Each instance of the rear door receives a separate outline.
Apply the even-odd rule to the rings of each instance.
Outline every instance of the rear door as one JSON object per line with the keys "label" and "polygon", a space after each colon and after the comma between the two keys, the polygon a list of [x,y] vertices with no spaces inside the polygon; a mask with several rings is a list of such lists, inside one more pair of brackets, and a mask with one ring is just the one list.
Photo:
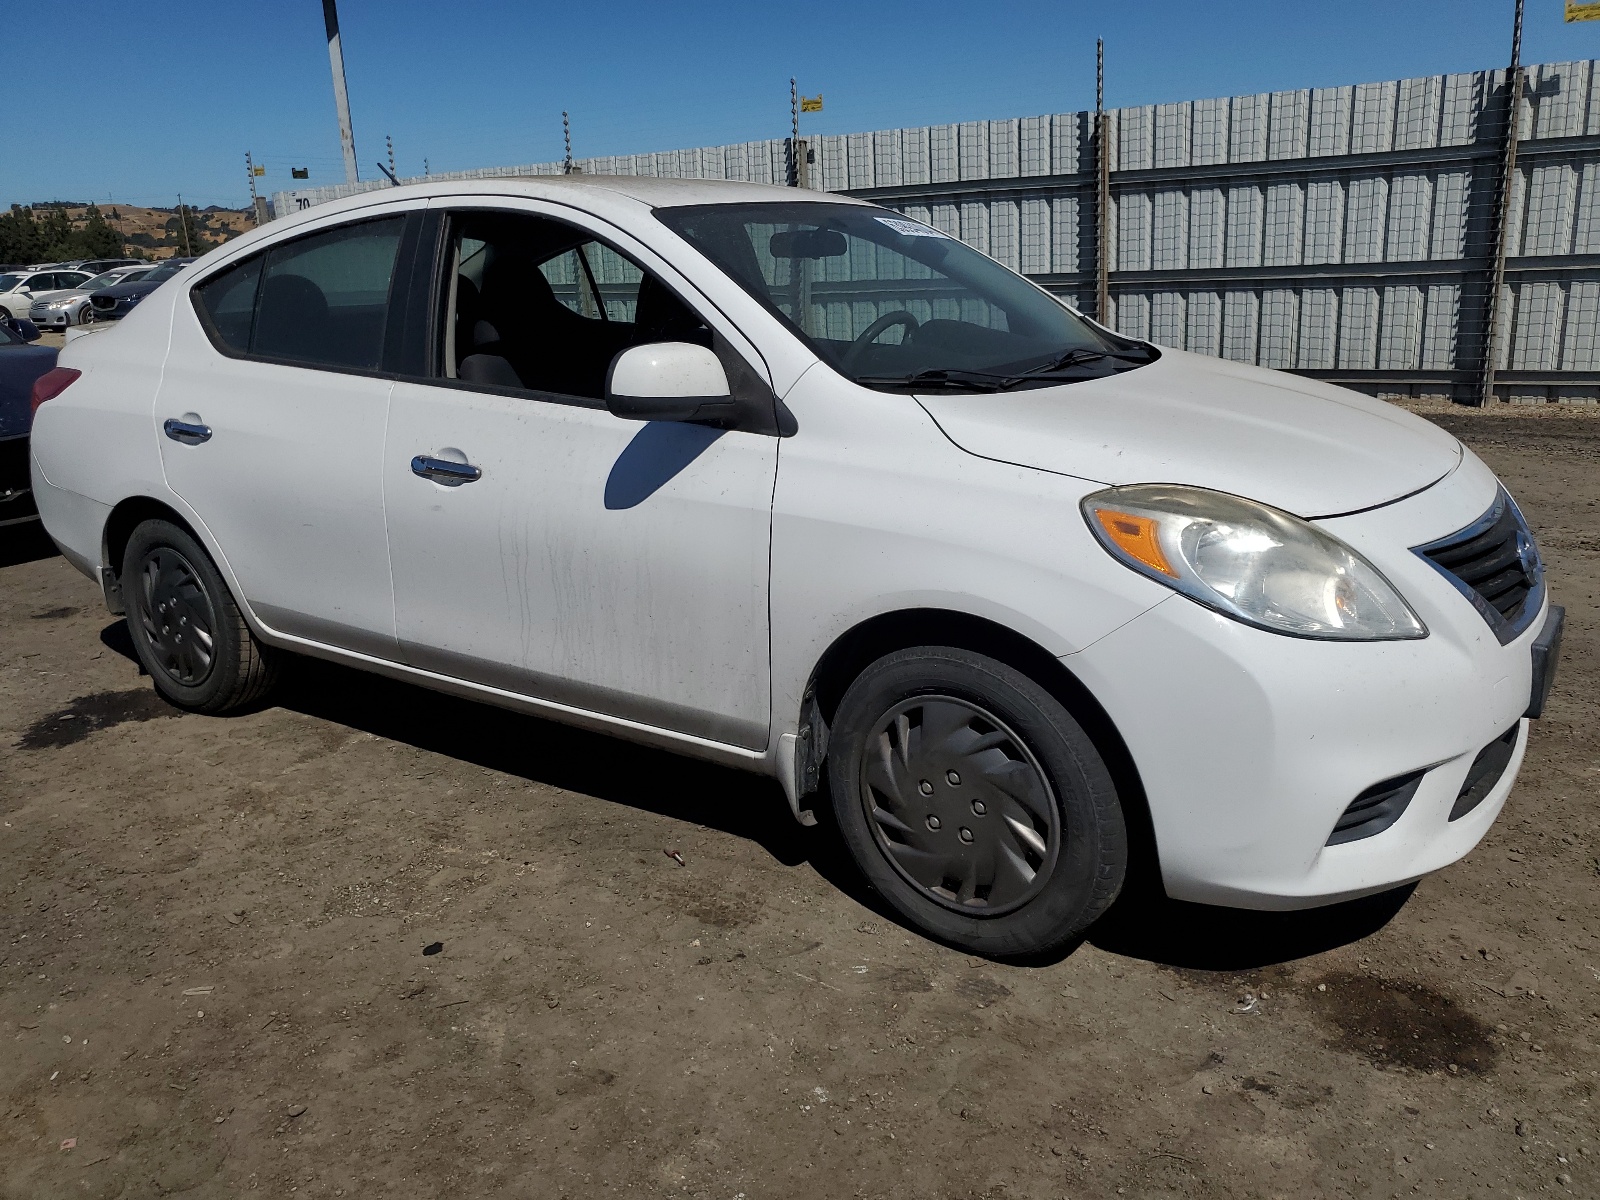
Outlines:
{"label": "rear door", "polygon": [[390,659],[397,657],[381,480],[384,429],[391,383],[382,370],[402,245],[423,214],[386,211],[322,228],[275,245],[204,279],[176,309],[172,342],[155,411],[167,481],[208,527],[259,620],[282,633]]}

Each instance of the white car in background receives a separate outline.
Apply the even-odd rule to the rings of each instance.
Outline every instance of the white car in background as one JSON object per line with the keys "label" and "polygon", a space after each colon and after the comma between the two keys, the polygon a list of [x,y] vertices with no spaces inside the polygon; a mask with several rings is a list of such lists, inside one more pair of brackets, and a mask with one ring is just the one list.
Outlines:
{"label": "white car in background", "polygon": [[1322,383],[1136,342],[1094,325],[1027,280],[935,229],[863,201],[751,184],[589,177],[423,184],[367,193],[243,235],[165,282],[116,328],[73,342],[36,388],[32,479],[45,526],[70,561],[101,584],[161,694],[180,707],[220,714],[264,697],[285,653],[307,654],[776,777],[802,823],[821,793],[865,876],[907,921],[950,943],[989,955],[1038,954],[1078,939],[1119,893],[1132,854],[1154,855],[1168,894],[1186,900],[1271,909],[1312,906],[1389,889],[1454,862],[1479,842],[1504,805],[1550,685],[1561,627],[1528,526],[1492,472],[1454,437],[1403,410]]}
{"label": "white car in background", "polygon": [[0,307],[15,318],[26,318],[35,296],[49,292],[78,288],[94,277],[90,273],[62,268],[51,268],[44,270],[27,270],[18,272],[0,273]]}
{"label": "white car in background", "polygon": [[52,292],[36,293],[27,311],[27,318],[41,328],[61,328],[92,323],[95,318],[91,297],[94,292],[114,284],[136,282],[154,269],[154,264],[146,263],[107,270],[76,287]]}

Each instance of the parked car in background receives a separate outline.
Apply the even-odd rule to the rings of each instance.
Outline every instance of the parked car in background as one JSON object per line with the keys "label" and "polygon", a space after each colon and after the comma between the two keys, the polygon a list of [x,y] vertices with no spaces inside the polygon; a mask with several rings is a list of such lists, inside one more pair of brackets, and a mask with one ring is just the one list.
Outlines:
{"label": "parked car in background", "polygon": [[99,274],[113,269],[122,267],[143,266],[147,267],[155,265],[148,260],[144,260],[128,258],[108,258],[104,259],[88,260],[72,265],[77,269],[87,271],[93,274]]}
{"label": "parked car in background", "polygon": [[54,348],[30,345],[17,333],[9,322],[0,321],[0,528],[38,519],[32,493],[29,466],[29,435],[33,413],[31,395],[33,384],[55,366],[58,354]]}
{"label": "parked car in background", "polygon": [[78,288],[37,294],[28,310],[28,319],[42,328],[56,329],[89,323],[95,319],[90,299],[93,293],[115,284],[135,282],[155,269],[150,263],[132,266],[124,266],[102,272]]}
{"label": "parked car in background", "polygon": [[90,296],[94,321],[109,321],[121,319],[162,283],[178,274],[185,267],[196,260],[192,258],[172,258],[151,269],[133,282],[116,283],[95,292]]}
{"label": "parked car in background", "polygon": [[35,295],[79,287],[93,278],[93,273],[66,269],[14,272],[0,275],[0,307],[16,317],[26,317]]}
{"label": "parked car in background", "polygon": [[1048,292],[937,228],[858,199],[747,183],[573,176],[399,186],[329,204],[239,237],[185,270],[118,327],[77,338],[36,386],[33,477],[47,532],[120,613],[154,686],[175,705],[216,714],[259,701],[285,653],[303,653],[773,776],[803,823],[823,795],[862,874],[901,917],[946,942],[987,955],[1034,955],[1070,945],[1112,904],[1137,853],[1176,899],[1257,909],[1308,908],[1395,888],[1456,861],[1480,842],[1506,803],[1552,679],[1562,627],[1529,526],[1490,468],[1438,425],[1372,398],[1317,381],[1149,344],[1095,325]]}
{"label": "parked car in background", "polygon": [[38,341],[41,336],[41,331],[30,319],[13,317],[7,310],[0,309],[0,326],[8,329],[19,337],[23,342],[30,343]]}

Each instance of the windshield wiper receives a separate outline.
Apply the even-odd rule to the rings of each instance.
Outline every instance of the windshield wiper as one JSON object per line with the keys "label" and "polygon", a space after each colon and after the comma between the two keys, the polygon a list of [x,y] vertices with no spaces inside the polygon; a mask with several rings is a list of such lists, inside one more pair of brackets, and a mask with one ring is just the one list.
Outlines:
{"label": "windshield wiper", "polygon": [[1004,374],[957,368],[932,368],[901,376],[869,375],[855,377],[858,384],[968,391],[996,392],[1007,390],[1025,382],[1061,380],[1082,380],[1082,374],[1067,374],[1074,368],[1107,359],[1120,359],[1132,362],[1148,362],[1152,358],[1147,347],[1126,351],[1103,350],[1079,347],[1069,351],[1059,358],[1023,372]]}
{"label": "windshield wiper", "polygon": [[854,377],[856,382],[865,385],[873,385],[970,391],[1000,391],[1005,385],[1009,377],[1003,375],[959,369],[935,368],[900,376],[866,375]]}
{"label": "windshield wiper", "polygon": [[[1118,359],[1134,362],[1147,362],[1152,360],[1148,347],[1125,351],[1112,351],[1080,347],[1069,351],[1059,359],[1003,378],[999,383],[1002,391],[1023,382],[1056,378],[1060,372],[1106,359]],[[1065,378],[1078,378],[1078,376],[1061,376]]]}

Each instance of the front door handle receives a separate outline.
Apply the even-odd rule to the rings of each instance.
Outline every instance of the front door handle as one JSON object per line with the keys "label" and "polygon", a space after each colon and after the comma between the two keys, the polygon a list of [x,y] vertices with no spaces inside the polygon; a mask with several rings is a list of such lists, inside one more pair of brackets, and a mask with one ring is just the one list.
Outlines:
{"label": "front door handle", "polygon": [[189,445],[196,445],[211,439],[212,429],[204,424],[185,421],[177,419],[167,419],[162,426],[167,438]]}
{"label": "front door handle", "polygon": [[447,486],[457,486],[476,481],[481,478],[482,473],[479,468],[470,464],[441,459],[426,455],[417,455],[412,459],[411,468],[414,474]]}

